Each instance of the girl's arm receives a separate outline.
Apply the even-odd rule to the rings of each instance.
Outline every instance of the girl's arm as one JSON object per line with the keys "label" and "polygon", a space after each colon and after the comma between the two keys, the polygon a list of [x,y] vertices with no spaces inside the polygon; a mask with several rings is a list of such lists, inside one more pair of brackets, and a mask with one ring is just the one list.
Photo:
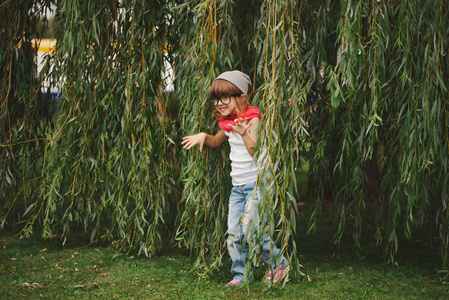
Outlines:
{"label": "girl's arm", "polygon": [[187,150],[198,144],[199,146],[200,144],[200,152],[202,152],[203,146],[204,144],[209,147],[213,147],[214,148],[220,146],[227,138],[223,131],[221,129],[217,134],[213,135],[207,134],[203,132],[201,132],[195,135],[189,136],[184,137],[182,143],[184,145],[183,148],[187,148]]}
{"label": "girl's arm", "polygon": [[240,118],[235,120],[236,124],[235,126],[230,125],[231,128],[236,132],[240,134],[243,140],[247,150],[249,154],[253,157],[255,152],[255,144],[257,140],[258,134],[257,126],[260,118],[254,118],[249,121],[245,119]]}

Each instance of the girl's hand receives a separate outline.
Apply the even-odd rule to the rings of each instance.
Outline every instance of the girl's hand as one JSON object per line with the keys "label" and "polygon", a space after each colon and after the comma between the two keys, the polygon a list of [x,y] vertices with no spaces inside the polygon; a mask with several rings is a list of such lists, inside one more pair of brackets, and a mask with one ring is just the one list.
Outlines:
{"label": "girl's hand", "polygon": [[183,148],[188,150],[194,146],[198,144],[200,145],[200,152],[202,152],[203,146],[205,142],[206,136],[206,134],[202,132],[195,135],[183,137],[183,139],[182,144],[184,145]]}
{"label": "girl's hand", "polygon": [[234,121],[236,124],[235,126],[231,125],[229,125],[232,129],[233,131],[238,133],[242,136],[246,134],[248,129],[250,126],[249,122],[247,118],[243,119],[244,118],[239,118],[234,120]]}

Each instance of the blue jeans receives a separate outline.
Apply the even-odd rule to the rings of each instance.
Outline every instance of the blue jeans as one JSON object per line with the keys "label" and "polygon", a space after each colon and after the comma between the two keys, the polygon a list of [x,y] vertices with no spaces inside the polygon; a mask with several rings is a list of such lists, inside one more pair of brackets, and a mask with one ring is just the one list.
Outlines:
{"label": "blue jeans", "polygon": [[[256,182],[252,182],[241,186],[234,186],[231,191],[229,203],[228,228],[228,235],[227,242],[228,250],[232,260],[231,272],[234,276],[233,280],[244,281],[244,269],[249,248],[247,243],[242,245],[244,237],[248,232],[251,219],[255,221],[255,225],[259,223],[258,207],[260,199],[264,196],[260,192],[259,186],[256,190]],[[273,260],[279,255],[279,250],[274,244],[269,236],[264,236],[261,257],[269,267],[277,268],[286,266],[286,259],[282,255],[278,261]],[[252,277],[250,274],[249,281],[252,281]]]}

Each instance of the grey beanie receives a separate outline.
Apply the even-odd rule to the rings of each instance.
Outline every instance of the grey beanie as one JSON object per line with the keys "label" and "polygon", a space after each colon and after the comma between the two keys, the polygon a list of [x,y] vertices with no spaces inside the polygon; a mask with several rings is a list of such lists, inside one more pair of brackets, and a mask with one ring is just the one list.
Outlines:
{"label": "grey beanie", "polygon": [[231,83],[237,87],[241,92],[247,95],[248,95],[248,92],[251,87],[251,82],[250,77],[242,72],[237,70],[232,70],[234,71],[228,71],[221,74],[213,81],[215,81],[219,79],[225,80]]}

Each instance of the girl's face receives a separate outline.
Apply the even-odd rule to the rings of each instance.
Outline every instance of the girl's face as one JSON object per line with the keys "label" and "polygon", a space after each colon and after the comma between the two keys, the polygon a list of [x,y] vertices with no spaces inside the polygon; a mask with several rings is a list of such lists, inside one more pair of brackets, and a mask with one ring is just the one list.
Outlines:
{"label": "girl's face", "polygon": [[216,110],[219,112],[222,117],[226,117],[235,114],[236,104],[236,100],[237,102],[236,96],[226,96],[222,96],[222,101],[218,101],[218,105],[215,105]]}
{"label": "girl's face", "polygon": [[209,95],[215,107],[213,114],[217,119],[224,118],[233,118],[241,113],[249,106],[249,102],[247,96],[240,91],[236,86],[225,80],[219,79],[214,81],[209,90]]}

